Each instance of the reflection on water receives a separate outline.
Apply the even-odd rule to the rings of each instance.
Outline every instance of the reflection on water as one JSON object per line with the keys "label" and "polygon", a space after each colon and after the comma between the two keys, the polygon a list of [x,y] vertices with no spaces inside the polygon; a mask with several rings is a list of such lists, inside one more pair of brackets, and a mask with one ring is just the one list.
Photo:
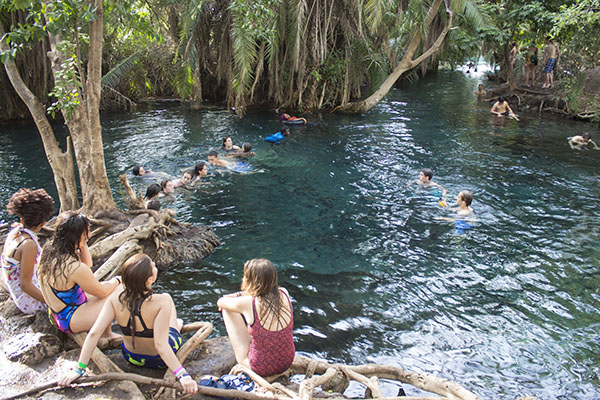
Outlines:
{"label": "reflection on water", "polygon": [[[292,136],[279,145],[269,145],[261,139],[280,129],[274,112],[255,112],[240,120],[225,111],[192,111],[183,106],[161,105],[130,115],[105,115],[103,119],[108,173],[118,199],[117,175],[139,164],[176,176],[219,147],[223,136],[232,136],[235,143],[251,142],[258,155],[249,161],[254,170],[246,174],[211,169],[206,185],[192,192],[179,192],[171,205],[183,220],[212,225],[224,244],[198,266],[176,266],[160,276],[161,288],[173,295],[185,320],[203,319],[215,322],[217,333],[225,332],[214,302],[222,293],[238,290],[244,260],[254,257],[268,257],[279,266],[281,284],[289,289],[294,301],[296,347],[299,352],[328,360],[350,363],[379,362],[434,374],[459,382],[483,398],[510,399],[529,394],[545,399],[588,399],[600,397],[598,372],[599,286],[599,198],[598,171],[600,151],[570,151],[565,138],[594,127],[571,121],[553,121],[522,113],[520,122],[491,118],[488,104],[477,103],[472,94],[478,81],[461,73],[445,72],[395,91],[372,111],[363,116],[309,115],[321,124],[311,127],[292,127]],[[4,201],[20,186],[47,187],[51,177],[37,136],[30,126],[0,126],[0,174],[5,181],[1,194]],[[461,235],[451,224],[433,218],[453,214],[439,205],[437,195],[407,188],[406,182],[416,179],[424,166],[434,169],[434,180],[448,189],[449,202],[464,188],[473,192],[478,224]],[[150,181],[134,178],[132,183],[141,191]],[[409,396],[419,392],[407,387]]]}

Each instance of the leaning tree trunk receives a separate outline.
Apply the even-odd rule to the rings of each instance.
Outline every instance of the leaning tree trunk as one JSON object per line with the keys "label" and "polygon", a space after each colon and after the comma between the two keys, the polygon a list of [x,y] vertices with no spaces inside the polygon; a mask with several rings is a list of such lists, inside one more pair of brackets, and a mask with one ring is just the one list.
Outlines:
{"label": "leaning tree trunk", "polygon": [[[103,9],[101,0],[93,0],[92,4],[96,9],[96,20],[89,23],[89,43],[87,73],[85,77],[80,63],[78,68],[82,81],[82,90],[79,91],[81,102],[69,115],[63,110],[63,114],[72,137],[79,174],[83,201],[82,210],[93,215],[99,211],[104,210],[116,209],[106,172],[102,140],[102,130],[99,111],[101,84],[101,72],[103,37]],[[50,35],[50,45],[53,56],[50,61],[55,75],[60,69],[62,55],[57,49],[57,44],[61,41],[59,36]],[[75,44],[79,50],[79,43]]]}
{"label": "leaning tree trunk", "polygon": [[[25,84],[13,60],[7,60],[5,64],[5,69],[13,87],[28,108],[39,131],[48,161],[52,169],[60,203],[60,211],[64,211],[78,209],[79,205],[73,161],[72,149],[70,140],[67,136],[66,152],[62,151],[57,141],[52,128],[46,116],[45,108],[38,99]],[[0,39],[5,33],[2,24],[0,24]],[[3,50],[7,50],[6,44],[2,41],[0,47]]]}
{"label": "leaning tree trunk", "polygon": [[[367,112],[379,102],[389,91],[398,79],[406,72],[416,67],[422,62],[439,51],[444,40],[451,27],[453,14],[450,9],[446,7],[447,21],[445,27],[431,47],[425,51],[417,58],[413,59],[421,39],[421,30],[417,31],[412,38],[406,51],[402,59],[398,65],[378,89],[372,95],[365,99],[357,102],[352,102],[336,107],[334,111],[352,114]],[[442,0],[435,0],[429,10],[424,23],[426,26],[430,27],[442,3]]]}

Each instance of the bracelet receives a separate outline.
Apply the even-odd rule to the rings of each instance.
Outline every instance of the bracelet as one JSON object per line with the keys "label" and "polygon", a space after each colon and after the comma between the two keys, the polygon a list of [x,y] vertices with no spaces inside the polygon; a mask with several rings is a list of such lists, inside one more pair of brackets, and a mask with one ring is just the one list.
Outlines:
{"label": "bracelet", "polygon": [[186,372],[186,373],[183,374],[178,377],[177,379],[180,381],[184,378],[186,377],[190,377],[191,378],[190,374]]}
{"label": "bracelet", "polygon": [[85,364],[81,362],[78,362],[78,367],[84,370],[87,368],[88,364]]}
{"label": "bracelet", "polygon": [[185,367],[181,366],[174,371],[173,372],[173,373],[176,377],[181,371],[182,370],[184,370],[184,368]]}
{"label": "bracelet", "polygon": [[241,291],[239,291],[236,293],[236,297],[239,297],[243,295],[243,292]]}
{"label": "bracelet", "polygon": [[117,279],[118,283],[121,284],[122,284],[122,281],[120,277],[118,276],[116,276],[115,279]]}
{"label": "bracelet", "polygon": [[177,372],[179,373],[176,374],[176,378],[178,379],[185,374],[187,374],[187,371],[184,369],[181,370]]}
{"label": "bracelet", "polygon": [[85,369],[79,367],[75,367],[77,368],[74,368],[75,374],[76,372],[79,376],[83,376],[86,375]]}

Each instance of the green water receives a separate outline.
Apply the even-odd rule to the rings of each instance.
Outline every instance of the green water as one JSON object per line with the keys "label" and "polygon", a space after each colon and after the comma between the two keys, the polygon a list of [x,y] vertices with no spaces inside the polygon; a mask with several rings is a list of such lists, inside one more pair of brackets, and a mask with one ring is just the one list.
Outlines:
{"label": "green water", "polygon": [[[182,220],[212,225],[224,244],[197,266],[174,266],[160,277],[160,288],[171,293],[185,320],[200,319],[214,322],[217,334],[226,333],[214,303],[221,294],[238,289],[244,260],[256,257],[268,257],[279,267],[281,284],[290,290],[294,303],[296,348],[300,353],[335,362],[389,364],[454,380],[483,398],[512,399],[528,394],[543,399],[600,399],[598,343],[600,323],[599,262],[600,219],[598,173],[600,151],[571,151],[565,138],[587,130],[598,137],[598,126],[522,113],[520,123],[490,116],[488,103],[477,103],[472,94],[480,78],[457,72],[443,72],[394,91],[372,111],[363,116],[309,115],[319,126],[292,128],[292,135],[283,145],[271,146],[261,139],[279,129],[276,111],[253,112],[241,120],[228,112],[216,110],[193,111],[176,104],[156,104],[144,112],[103,115],[107,169],[118,199],[118,175],[137,163],[174,175],[204,158],[209,150],[219,148],[222,136],[231,135],[235,143],[251,142],[258,155],[249,161],[254,171],[244,174],[212,170],[207,185],[193,192],[179,192],[171,206]],[[0,169],[2,205],[18,187],[44,187],[53,194],[52,178],[37,134],[30,124],[0,124]],[[452,215],[440,206],[435,195],[408,188],[406,182],[417,178],[423,166],[434,169],[434,180],[447,187],[451,200],[464,188],[474,192],[473,208],[479,219],[477,226],[461,234],[450,224],[433,218]],[[153,180],[131,179],[140,191]],[[408,387],[408,395],[419,395],[418,390]]]}

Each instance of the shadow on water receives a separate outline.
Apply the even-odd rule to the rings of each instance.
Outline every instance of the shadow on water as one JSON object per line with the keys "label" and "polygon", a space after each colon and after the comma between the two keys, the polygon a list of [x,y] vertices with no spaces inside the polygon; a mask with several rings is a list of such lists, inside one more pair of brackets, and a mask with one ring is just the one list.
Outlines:
{"label": "shadow on water", "polygon": [[[222,110],[193,111],[181,105],[157,104],[147,110],[127,115],[104,115],[103,122],[108,173],[118,199],[117,176],[138,163],[173,176],[207,157],[208,150],[219,149],[223,136],[232,136],[236,144],[251,142],[258,155],[248,161],[253,171],[238,173],[211,168],[207,183],[197,190],[178,192],[170,204],[183,220],[211,225],[223,240],[221,248],[197,266],[175,266],[160,277],[161,289],[172,293],[185,320],[202,319],[215,323],[217,333],[226,334],[215,304],[221,294],[238,290],[245,259],[266,256],[279,266],[281,283],[292,293],[295,311],[295,338],[298,351],[332,361],[352,363],[379,362],[430,373],[459,382],[483,398],[512,399],[524,394],[546,399],[588,399],[600,397],[598,370],[599,288],[600,226],[598,171],[600,151],[571,151],[565,137],[596,129],[590,125],[522,113],[520,122],[492,117],[487,104],[472,97],[478,80],[458,72],[443,72],[412,84],[404,84],[370,112],[362,116],[308,115],[318,126],[292,128],[292,135],[280,145],[269,145],[261,139],[281,129],[275,112],[255,112],[242,119]],[[0,129],[0,175],[5,182],[1,192],[4,203],[19,186],[45,187],[55,194],[50,173],[34,128],[24,125],[2,125]],[[448,199],[451,204],[462,189],[474,192],[473,207],[479,220],[475,227],[461,234],[450,224],[434,218],[453,214],[439,205],[439,194],[409,188],[406,183],[417,178],[423,166],[434,169],[434,179],[448,189]],[[132,183],[141,191],[153,180],[133,178]]]}

